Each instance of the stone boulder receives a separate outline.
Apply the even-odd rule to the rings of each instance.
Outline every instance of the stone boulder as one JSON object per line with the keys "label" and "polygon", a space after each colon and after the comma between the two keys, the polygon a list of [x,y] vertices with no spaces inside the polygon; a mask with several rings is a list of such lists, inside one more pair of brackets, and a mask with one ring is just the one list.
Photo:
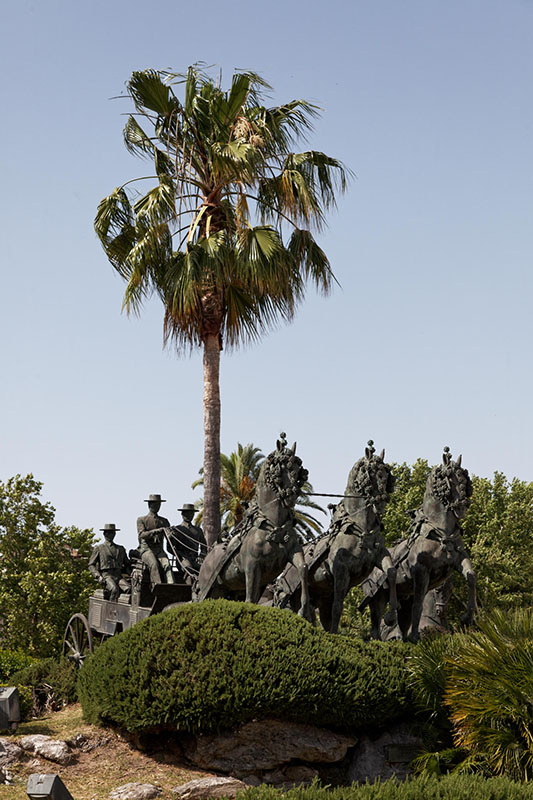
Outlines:
{"label": "stone boulder", "polygon": [[202,779],[194,780],[177,787],[171,790],[182,800],[204,800],[207,798],[219,798],[223,797],[234,798],[238,792],[248,787],[245,783],[235,778],[229,777],[210,777]]}
{"label": "stone boulder", "polygon": [[24,751],[32,753],[41,758],[63,765],[71,763],[74,757],[65,741],[55,740],[49,736],[37,734],[23,737],[20,741],[20,746]]}
{"label": "stone boulder", "polygon": [[351,737],[306,724],[272,720],[263,720],[248,723],[235,730],[216,735],[199,735],[186,740],[183,744],[184,753],[189,760],[200,768],[211,771],[227,773],[243,779],[248,775],[265,771],[275,771],[295,761],[314,764],[339,762],[344,758],[349,748],[353,747],[357,740]]}
{"label": "stone boulder", "polygon": [[358,744],[353,753],[347,772],[347,778],[349,782],[373,782],[378,779],[384,780],[393,777],[403,781],[410,773],[409,763],[422,750],[423,744],[419,738],[411,734],[405,725],[397,725],[375,739],[363,737]]}
{"label": "stone boulder", "polygon": [[117,788],[112,791],[109,796],[114,800],[150,800],[161,794],[162,790],[158,787],[152,784],[144,784],[132,782]]}
{"label": "stone boulder", "polygon": [[23,756],[23,752],[22,748],[13,742],[6,738],[0,737],[0,768],[19,760]]}

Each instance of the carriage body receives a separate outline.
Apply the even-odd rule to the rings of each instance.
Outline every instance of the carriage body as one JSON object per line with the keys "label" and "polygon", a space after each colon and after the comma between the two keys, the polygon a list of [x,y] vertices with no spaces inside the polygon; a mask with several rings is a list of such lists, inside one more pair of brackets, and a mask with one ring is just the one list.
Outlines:
{"label": "carriage body", "polygon": [[87,618],[83,613],[75,613],[67,624],[63,641],[63,654],[78,666],[82,665],[86,656],[93,652],[94,645],[116,634],[129,629],[136,623],[177,604],[190,602],[192,598],[192,579],[179,569],[179,565],[175,560],[173,566],[173,576],[176,583],[160,583],[151,589],[146,568],[137,556],[137,551],[132,551],[131,594],[123,593],[114,601],[107,599],[103,589],[97,589],[89,598]]}

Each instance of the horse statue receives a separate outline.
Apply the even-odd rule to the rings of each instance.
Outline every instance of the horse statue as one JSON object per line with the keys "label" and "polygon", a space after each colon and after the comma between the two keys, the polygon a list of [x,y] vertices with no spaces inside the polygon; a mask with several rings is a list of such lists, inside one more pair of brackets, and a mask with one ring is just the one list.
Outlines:
{"label": "horse statue", "polygon": [[[322,626],[328,632],[337,633],[346,595],[351,588],[362,583],[376,567],[387,575],[390,599],[390,610],[387,616],[389,624],[396,624],[395,570],[381,532],[381,518],[393,488],[393,478],[390,466],[384,462],[384,450],[377,456],[371,439],[365,449],[365,456],[357,461],[350,471],[344,496],[335,509],[327,532],[315,542],[304,546],[304,555],[309,574],[309,593],[312,605],[317,608]],[[295,608],[298,604],[302,587],[299,574],[290,564],[276,582],[274,589],[274,606]],[[380,638],[380,626],[377,622],[373,625],[371,634],[373,638]]]}
{"label": "horse statue", "polygon": [[[449,448],[445,447],[441,464],[433,468],[428,478],[422,505],[419,509],[411,513],[412,519],[407,538],[391,549],[391,554],[396,571],[396,586],[400,605],[398,617],[399,631],[389,631],[387,638],[402,638],[417,642],[420,637],[420,622],[427,592],[446,583],[455,570],[464,576],[468,584],[469,594],[467,609],[460,621],[464,624],[471,624],[477,609],[476,600],[476,577],[467,551],[463,542],[460,521],[467,511],[472,493],[472,484],[467,471],[461,465],[461,455],[454,463]],[[363,586],[365,597],[360,608],[369,605],[373,626],[379,623],[388,594],[388,576],[375,569]]]}
{"label": "horse statue", "polygon": [[309,474],[296,454],[296,442],[292,448],[287,447],[286,435],[282,433],[274,451],[268,455],[261,466],[257,482],[254,500],[246,510],[243,519],[234,529],[233,535],[225,542],[217,543],[207,555],[201,565],[194,593],[195,600],[224,597],[258,603],[265,587],[277,577],[288,563],[292,564],[300,579],[302,588],[299,613],[311,622],[312,617],[307,588],[307,571],[300,538],[295,528],[293,509]]}

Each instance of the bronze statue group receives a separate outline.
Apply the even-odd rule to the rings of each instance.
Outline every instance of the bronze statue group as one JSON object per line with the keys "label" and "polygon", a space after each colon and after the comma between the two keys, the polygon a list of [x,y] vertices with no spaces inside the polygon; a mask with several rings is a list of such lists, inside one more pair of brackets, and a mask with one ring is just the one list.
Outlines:
{"label": "bronze statue group", "polygon": [[130,592],[131,559],[136,559],[149,578],[152,589],[158,584],[182,582],[192,587],[193,601],[223,597],[291,609],[315,625],[317,613],[324,630],[337,633],[346,595],[353,586],[362,585],[364,596],[361,609],[369,605],[372,638],[418,640],[423,627],[446,627],[446,601],[453,572],[459,572],[468,582],[469,596],[463,623],[470,624],[476,611],[475,574],[462,538],[461,523],[469,504],[473,488],[467,470],[462,467],[460,455],[454,462],[448,447],[444,449],[442,461],[429,475],[422,504],[414,513],[405,538],[388,550],[383,535],[382,517],[394,486],[392,470],[370,440],[363,455],[351,469],[344,494],[334,510],[328,530],[313,542],[303,543],[295,527],[294,508],[308,475],[294,447],[288,447],[284,433],[263,463],[257,481],[255,497],[229,538],[208,550],[201,528],[193,523],[195,506],[185,503],[181,509],[182,522],[174,527],[159,512],[163,501],[157,493],[148,497],[148,513],[137,520],[139,548],[127,556],[124,547],[114,544],[115,524],[104,525],[104,542],[93,549],[88,568],[103,588],[106,599],[113,600]]}

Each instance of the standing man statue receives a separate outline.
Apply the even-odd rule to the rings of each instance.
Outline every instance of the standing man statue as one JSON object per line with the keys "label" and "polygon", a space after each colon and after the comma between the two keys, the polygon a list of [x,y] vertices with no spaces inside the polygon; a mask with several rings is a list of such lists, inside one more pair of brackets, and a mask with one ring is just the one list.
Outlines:
{"label": "standing man statue", "polygon": [[124,547],[114,543],[114,538],[118,530],[114,523],[107,523],[101,530],[104,534],[105,541],[101,544],[94,547],[89,560],[89,570],[93,576],[103,588],[105,598],[116,602],[120,593],[130,593],[131,588],[127,580],[122,577],[131,573],[131,567]]}
{"label": "standing man statue", "polygon": [[147,501],[149,510],[148,515],[137,518],[137,528],[139,539],[139,549],[142,561],[149,567],[150,575],[151,588],[160,583],[174,583],[170,562],[163,547],[164,535],[164,528],[169,528],[170,524],[167,519],[158,515],[162,502],[167,502],[161,499],[161,494],[150,494]]}
{"label": "standing man statue", "polygon": [[185,581],[190,582],[186,579],[191,577],[191,573],[196,576],[207,551],[206,541],[201,527],[192,523],[196,511],[194,505],[190,503],[185,503],[182,508],[178,509],[182,516],[182,522],[171,529],[170,542],[180,566],[184,572]]}

